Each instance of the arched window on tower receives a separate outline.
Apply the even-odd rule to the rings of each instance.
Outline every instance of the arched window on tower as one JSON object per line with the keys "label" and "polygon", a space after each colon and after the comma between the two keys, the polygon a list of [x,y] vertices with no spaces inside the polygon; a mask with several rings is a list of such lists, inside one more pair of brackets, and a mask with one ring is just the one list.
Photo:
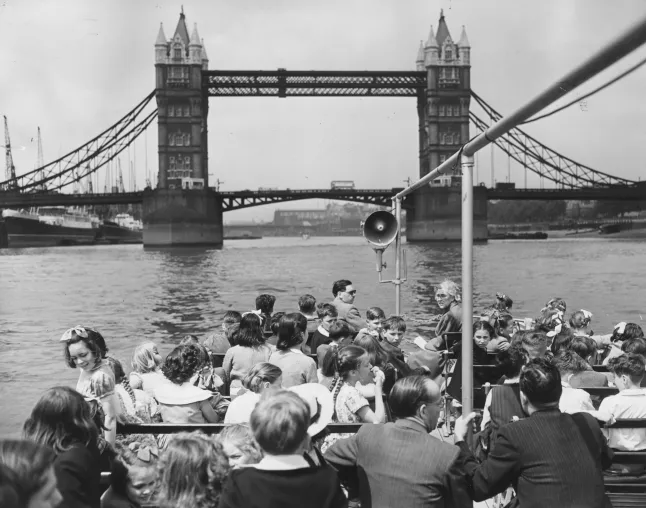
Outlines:
{"label": "arched window on tower", "polygon": [[175,170],[176,168],[176,159],[174,156],[170,156],[169,159],[169,170]]}
{"label": "arched window on tower", "polygon": [[181,60],[182,58],[182,49],[180,45],[176,45],[174,48],[173,57],[176,60]]}
{"label": "arched window on tower", "polygon": [[439,108],[439,116],[445,116],[446,114],[445,105],[440,105]]}
{"label": "arched window on tower", "polygon": [[188,117],[189,115],[190,117],[190,107],[187,105],[185,105],[184,108],[184,116]]}
{"label": "arched window on tower", "polygon": [[453,58],[453,52],[451,46],[447,45],[444,49],[444,56],[445,60],[452,60]]}
{"label": "arched window on tower", "polygon": [[169,105],[168,108],[168,116],[170,117],[174,117],[175,115],[175,109],[174,105]]}
{"label": "arched window on tower", "polygon": [[185,169],[190,170],[191,168],[191,161],[190,156],[185,156],[184,159],[184,165]]}

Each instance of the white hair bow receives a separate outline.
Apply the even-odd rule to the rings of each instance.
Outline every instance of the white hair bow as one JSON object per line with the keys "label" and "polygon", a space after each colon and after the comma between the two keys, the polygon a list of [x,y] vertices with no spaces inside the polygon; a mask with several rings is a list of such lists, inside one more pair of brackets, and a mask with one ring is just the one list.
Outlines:
{"label": "white hair bow", "polygon": [[621,322],[617,324],[614,329],[620,334],[623,334],[627,323],[625,322]]}
{"label": "white hair bow", "polygon": [[584,318],[589,320],[592,319],[593,314],[589,311],[582,309],[581,310],[581,311],[584,316]]}

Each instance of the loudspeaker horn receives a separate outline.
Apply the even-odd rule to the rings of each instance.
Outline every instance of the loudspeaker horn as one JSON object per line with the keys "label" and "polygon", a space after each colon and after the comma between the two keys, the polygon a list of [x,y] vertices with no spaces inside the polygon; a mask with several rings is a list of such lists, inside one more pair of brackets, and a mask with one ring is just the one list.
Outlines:
{"label": "loudspeaker horn", "polygon": [[377,271],[381,272],[386,265],[382,262],[382,255],[385,249],[395,240],[398,230],[397,220],[394,215],[386,211],[377,211],[368,216],[363,225],[363,234],[366,239],[371,245],[377,256]]}

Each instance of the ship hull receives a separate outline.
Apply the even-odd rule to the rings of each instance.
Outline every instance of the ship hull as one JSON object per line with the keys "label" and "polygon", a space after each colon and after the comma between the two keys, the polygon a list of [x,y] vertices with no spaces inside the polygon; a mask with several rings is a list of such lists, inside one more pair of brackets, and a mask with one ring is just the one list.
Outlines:
{"label": "ship hull", "polygon": [[79,245],[85,245],[94,244],[96,237],[96,230],[92,228],[78,228],[61,226],[49,224],[37,220],[18,217],[4,217],[4,230],[6,234],[7,246],[11,248],[52,246]]}
{"label": "ship hull", "polygon": [[99,229],[98,239],[104,242],[114,244],[133,243],[143,243],[143,232],[130,229],[121,226],[111,221],[104,221],[104,222]]}

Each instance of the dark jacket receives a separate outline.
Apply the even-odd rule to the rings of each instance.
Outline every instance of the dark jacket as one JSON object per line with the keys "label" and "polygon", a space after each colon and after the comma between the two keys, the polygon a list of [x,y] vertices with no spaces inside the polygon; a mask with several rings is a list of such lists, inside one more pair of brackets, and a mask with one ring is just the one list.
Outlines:
{"label": "dark jacket", "polygon": [[596,420],[590,414],[582,413],[589,434],[594,440],[593,447],[594,457],[583,435],[571,415],[562,413],[557,408],[535,412],[526,419],[506,425],[499,429],[497,438],[486,460],[479,465],[464,442],[459,443],[467,475],[470,479],[474,501],[483,501],[513,486],[518,497],[519,505],[523,508],[565,507],[572,508],[605,508],[606,502],[602,470],[610,466],[612,454]]}
{"label": "dark jacket", "polygon": [[359,471],[359,488],[362,508],[390,508],[394,507],[411,508],[472,508],[473,504],[467,493],[467,483],[459,460],[460,450],[455,446],[441,441],[429,435],[427,430],[419,422],[401,418],[394,423],[363,425],[355,436],[337,441],[325,452],[325,458],[333,467],[344,468],[355,465]]}
{"label": "dark jacket", "polygon": [[76,445],[69,450],[58,455],[54,463],[58,489],[63,497],[61,508],[99,508],[101,492],[100,487],[101,474],[100,461],[100,453],[96,447],[88,448],[81,445]]}
{"label": "dark jacket", "polygon": [[328,466],[301,469],[273,471],[262,470],[251,467],[233,470],[229,474],[220,497],[218,508],[301,508],[305,506],[309,508],[342,508],[347,507],[347,500],[341,488],[337,474],[333,469]]}

